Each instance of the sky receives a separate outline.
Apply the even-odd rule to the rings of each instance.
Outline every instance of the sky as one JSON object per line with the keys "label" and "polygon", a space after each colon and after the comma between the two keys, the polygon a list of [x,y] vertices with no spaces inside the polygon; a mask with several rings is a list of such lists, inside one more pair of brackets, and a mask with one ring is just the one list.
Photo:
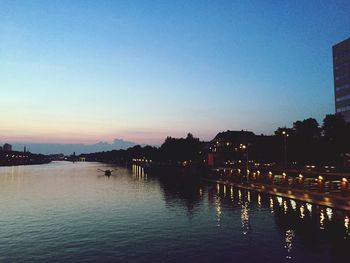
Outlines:
{"label": "sky", "polygon": [[334,112],[334,102],[331,46],[350,37],[350,1],[248,1],[223,0],[165,1],[156,0],[72,1],[0,0],[0,141],[20,142],[67,143],[92,143],[120,138],[144,144],[161,144],[166,136],[183,137],[189,132],[203,140],[211,140],[220,130],[250,130],[256,133],[272,134],[277,127],[292,126],[294,121],[314,117],[321,123],[325,115]]}

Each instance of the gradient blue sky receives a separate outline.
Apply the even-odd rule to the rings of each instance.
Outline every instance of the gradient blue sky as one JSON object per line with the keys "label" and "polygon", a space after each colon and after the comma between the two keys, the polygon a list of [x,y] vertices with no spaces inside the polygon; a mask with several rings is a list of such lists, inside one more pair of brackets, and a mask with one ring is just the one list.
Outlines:
{"label": "gradient blue sky", "polygon": [[325,114],[334,112],[331,46],[350,37],[350,1],[224,1],[216,0],[190,1],[186,0],[138,1],[30,1],[0,0],[0,141],[90,143],[121,138],[141,143],[160,144],[166,136],[183,136],[190,132],[204,140],[212,139],[218,131],[230,129],[247,129],[258,133],[271,134],[279,126],[291,126],[294,120],[314,117],[321,122]]}

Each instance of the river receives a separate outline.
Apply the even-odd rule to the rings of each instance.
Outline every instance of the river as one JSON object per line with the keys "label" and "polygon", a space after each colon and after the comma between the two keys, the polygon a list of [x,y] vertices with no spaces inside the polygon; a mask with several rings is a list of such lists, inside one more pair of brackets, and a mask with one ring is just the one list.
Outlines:
{"label": "river", "polygon": [[[212,184],[183,178],[156,177],[145,174],[141,168],[134,166],[130,169],[119,167],[112,167],[99,163],[83,163],[53,162],[49,164],[11,167],[0,167],[0,262],[214,262],[218,261],[235,262],[336,262],[349,257],[350,241],[350,214],[337,210],[223,185]],[[109,178],[97,169],[115,169]]]}

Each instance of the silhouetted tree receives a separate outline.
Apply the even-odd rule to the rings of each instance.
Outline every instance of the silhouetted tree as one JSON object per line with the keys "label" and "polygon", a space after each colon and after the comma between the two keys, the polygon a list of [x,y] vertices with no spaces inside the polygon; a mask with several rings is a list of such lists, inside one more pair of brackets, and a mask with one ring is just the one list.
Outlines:
{"label": "silhouetted tree", "polygon": [[327,114],[323,121],[323,135],[324,135],[326,139],[331,140],[344,139],[348,136],[350,136],[350,134],[348,134],[348,130],[349,128],[344,119],[342,115],[337,113],[337,114]]}
{"label": "silhouetted tree", "polygon": [[324,118],[323,123],[323,132],[325,143],[325,147],[329,156],[329,159],[332,159],[339,165],[343,164],[341,158],[345,153],[350,151],[350,126],[345,121],[341,114],[329,114]]}
{"label": "silhouetted tree", "polygon": [[189,132],[186,138],[177,138],[167,137],[163,143],[160,148],[162,158],[168,161],[178,161],[189,160],[194,161],[198,160],[202,145],[199,139],[195,137]]}
{"label": "silhouetted tree", "polygon": [[318,123],[316,119],[312,118],[309,118],[302,121],[297,121],[293,123],[293,127],[295,131],[295,134],[303,138],[308,139],[313,139],[318,138],[320,137],[320,133],[321,131]]}
{"label": "silhouetted tree", "polygon": [[[281,127],[275,131],[275,135],[280,137],[279,142],[280,153],[281,157],[284,150],[283,147],[286,147],[288,162],[295,161],[300,164],[311,163],[318,163],[319,142],[321,131],[318,123],[316,119],[312,118],[309,118],[301,121],[299,120],[293,123],[293,128]],[[284,131],[288,134],[288,138],[283,137],[283,133]]]}

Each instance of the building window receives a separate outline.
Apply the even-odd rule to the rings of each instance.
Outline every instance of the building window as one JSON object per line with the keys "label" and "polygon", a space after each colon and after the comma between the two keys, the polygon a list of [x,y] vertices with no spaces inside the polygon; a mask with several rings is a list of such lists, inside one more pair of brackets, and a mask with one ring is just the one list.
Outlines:
{"label": "building window", "polygon": [[340,97],[337,97],[336,100],[338,102],[350,99],[350,94],[345,95]]}

